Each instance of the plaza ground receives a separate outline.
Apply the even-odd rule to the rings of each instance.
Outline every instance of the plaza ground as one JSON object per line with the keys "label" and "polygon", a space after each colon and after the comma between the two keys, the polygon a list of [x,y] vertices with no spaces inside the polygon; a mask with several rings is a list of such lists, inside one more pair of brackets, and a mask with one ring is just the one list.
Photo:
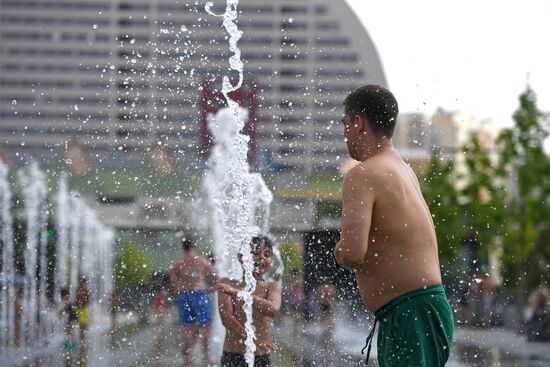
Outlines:
{"label": "plaza ground", "polygon": [[[179,327],[171,309],[162,324],[153,320],[147,325],[140,327],[130,317],[120,316],[121,322],[119,327],[112,333],[106,322],[94,326],[89,330],[87,348],[79,347],[72,350],[65,350],[62,346],[62,335],[51,339],[49,345],[31,350],[21,350],[18,354],[0,358],[1,365],[8,367],[68,366],[107,367],[111,366],[124,367],[154,366],[153,367],[183,366],[179,343]],[[337,320],[334,335],[334,350],[330,354],[332,361],[327,360],[322,348],[318,343],[321,326],[312,322],[296,330],[293,326],[293,320],[288,316],[281,316],[273,327],[273,339],[281,348],[273,354],[273,367],[310,366],[364,366],[364,356],[360,354],[370,327],[370,320],[356,321],[343,314]],[[550,343],[528,343],[524,337],[503,329],[491,328],[477,328],[458,326],[455,331],[455,341],[448,367],[537,367],[550,366]],[[202,362],[202,353],[197,345],[194,351],[194,367],[207,367]],[[221,337],[218,331],[213,338],[213,348],[218,354],[221,348]],[[376,348],[373,347],[370,366],[376,366]]]}

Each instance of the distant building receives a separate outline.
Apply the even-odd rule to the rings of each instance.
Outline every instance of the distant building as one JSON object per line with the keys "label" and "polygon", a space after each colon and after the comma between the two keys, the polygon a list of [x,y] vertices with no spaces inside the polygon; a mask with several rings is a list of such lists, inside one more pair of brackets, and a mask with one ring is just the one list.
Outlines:
{"label": "distant building", "polygon": [[458,111],[447,111],[439,107],[432,116],[419,113],[410,113],[404,112],[399,115],[393,140],[396,147],[404,158],[419,172],[423,172],[428,168],[427,164],[432,154],[436,152],[442,159],[452,159],[459,170],[464,170],[463,148],[472,133],[476,134],[482,143],[491,153],[495,142],[502,128],[498,121],[492,119],[478,120],[473,117]]}
{"label": "distant building", "polygon": [[447,157],[452,157],[459,151],[460,145],[459,138],[460,126],[460,122],[456,112],[447,111],[441,108],[438,108],[431,118],[431,128],[430,130],[432,145],[437,152]]}
{"label": "distant building", "polygon": [[399,114],[396,125],[393,137],[393,143],[405,161],[411,165],[415,172],[420,173],[427,171],[431,152],[431,123],[430,119],[427,115],[420,113],[410,113],[404,112]]}
{"label": "distant building", "polygon": [[[200,154],[201,89],[205,82],[212,89],[221,87],[221,77],[227,73],[230,53],[221,19],[205,13],[202,2],[179,2],[171,0],[122,0],[118,1],[98,0],[69,1],[0,0],[0,142],[12,164],[19,165],[32,156],[44,165],[56,165],[62,158],[63,144],[75,137],[87,152],[91,166],[112,169],[140,170],[150,145],[155,144],[165,146],[180,171],[202,169],[205,158]],[[364,28],[345,1],[318,0],[312,1],[281,0],[265,1],[241,1],[238,23],[244,33],[239,43],[245,65],[245,78],[257,83],[257,149],[258,167],[309,174],[320,172],[334,172],[347,156],[341,125],[342,99],[353,88],[366,83],[387,84],[376,49]],[[224,13],[225,5],[218,1],[214,13]]]}
{"label": "distant building", "polygon": [[399,114],[396,125],[396,128],[394,132],[393,139],[394,144],[399,148],[404,149],[412,149],[416,148],[423,149],[430,149],[431,141],[431,124],[430,117],[421,113],[409,113],[405,112]]}

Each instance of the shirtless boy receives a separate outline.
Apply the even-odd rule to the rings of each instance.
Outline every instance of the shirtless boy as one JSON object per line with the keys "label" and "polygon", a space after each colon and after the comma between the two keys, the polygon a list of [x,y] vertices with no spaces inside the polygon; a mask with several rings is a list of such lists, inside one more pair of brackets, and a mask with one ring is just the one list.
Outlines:
{"label": "shirtless boy", "polygon": [[[375,325],[379,324],[377,343],[379,365],[383,367],[404,366],[443,366],[448,359],[453,335],[453,316],[441,282],[436,235],[431,215],[420,190],[418,180],[411,168],[403,161],[393,146],[391,140],[398,113],[398,104],[391,92],[378,85],[368,85],[351,92],[345,100],[343,115],[344,134],[350,156],[360,162],[345,175],[342,195],[343,205],[341,238],[334,251],[335,258],[340,265],[354,272],[363,301],[367,309],[375,313]],[[367,340],[367,364],[374,331],[374,326]]]}
{"label": "shirtless boy", "polygon": [[209,353],[209,343],[212,315],[212,308],[206,282],[207,278],[215,279],[215,269],[206,257],[202,256],[197,252],[194,240],[188,236],[182,239],[183,256],[174,263],[170,272],[170,284],[173,292],[177,294],[177,304],[179,309],[180,323],[182,326],[182,352],[186,366],[190,366],[192,363],[191,349],[198,334],[202,334],[204,359],[206,363],[210,365],[216,363]]}
{"label": "shirtless boy", "polygon": [[[254,265],[253,275],[257,281],[256,288],[253,294],[253,321],[256,331],[256,347],[254,367],[265,367],[270,366],[270,352],[277,349],[277,345],[270,341],[270,329],[274,318],[280,310],[282,298],[282,286],[277,282],[265,282],[262,277],[270,268],[272,261],[273,250],[271,241],[267,237],[259,236],[253,238],[251,242]],[[244,354],[246,350],[245,342],[246,338],[245,325],[246,316],[243,310],[243,303],[238,297],[238,292],[244,288],[244,282],[223,278],[214,287],[219,293],[219,311],[222,322],[226,329],[226,333],[221,361],[221,367],[247,367]]]}

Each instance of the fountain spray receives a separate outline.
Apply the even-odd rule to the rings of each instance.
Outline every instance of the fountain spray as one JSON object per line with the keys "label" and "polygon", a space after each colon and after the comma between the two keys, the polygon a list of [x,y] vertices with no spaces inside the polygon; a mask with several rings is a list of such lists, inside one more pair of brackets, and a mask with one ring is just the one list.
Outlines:
{"label": "fountain spray", "polygon": [[3,275],[2,280],[2,289],[0,289],[0,305],[1,309],[0,318],[0,323],[5,325],[0,332],[0,342],[7,346],[13,343],[14,338],[15,318],[14,301],[15,293],[14,288],[15,284],[15,272],[13,240],[13,222],[11,202],[12,198],[8,176],[8,168],[0,161],[0,222],[2,246],[2,271]]}
{"label": "fountain spray", "polygon": [[[233,54],[229,59],[230,69],[238,73],[237,85],[232,85],[229,76],[224,76],[222,84],[222,92],[229,106],[218,111],[216,115],[208,117],[208,125],[215,141],[208,163],[208,169],[205,175],[205,186],[208,196],[212,214],[212,227],[215,255],[219,261],[218,270],[220,275],[240,280],[244,278],[245,288],[237,295],[243,300],[246,317],[245,327],[247,336],[245,341],[246,347],[245,359],[249,367],[254,365],[255,342],[255,330],[252,319],[252,295],[256,287],[256,281],[253,275],[253,260],[249,245],[253,236],[261,232],[268,233],[269,213],[269,206],[272,200],[272,195],[259,174],[250,173],[247,157],[249,137],[241,133],[248,117],[248,111],[230,98],[229,93],[237,90],[243,85],[243,64],[237,43],[243,34],[236,25],[238,0],[227,0],[225,13],[220,15],[212,13],[213,2],[207,2],[205,9],[209,14],[223,18],[223,25],[229,34],[229,46]],[[242,255],[242,270],[237,261],[237,254]],[[259,225],[257,219],[259,212],[261,217]]]}
{"label": "fountain spray", "polygon": [[[23,187],[22,191],[24,200],[24,209],[26,224],[27,241],[23,251],[23,257],[25,260],[25,284],[24,297],[26,302],[23,303],[23,329],[31,341],[35,340],[37,328],[34,321],[39,310],[37,306],[37,281],[38,250],[41,243],[41,234],[46,228],[45,215],[42,213],[46,211],[47,189],[44,173],[43,173],[36,162],[32,162],[27,169],[19,171],[19,179]],[[42,256],[46,255],[42,252]],[[40,302],[40,294],[38,300]]]}

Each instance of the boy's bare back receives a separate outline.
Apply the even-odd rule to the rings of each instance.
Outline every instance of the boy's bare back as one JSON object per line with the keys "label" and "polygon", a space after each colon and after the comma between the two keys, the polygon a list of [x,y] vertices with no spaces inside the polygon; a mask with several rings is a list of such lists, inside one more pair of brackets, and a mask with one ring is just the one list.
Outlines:
{"label": "boy's bare back", "polygon": [[[426,286],[441,283],[436,237],[433,223],[430,213],[421,193],[417,177],[411,169],[393,149],[380,153],[359,164],[348,172],[344,180],[343,195],[344,210],[342,220],[342,237],[363,238],[366,254],[361,264],[355,269],[358,286],[364,302],[369,310],[375,311],[400,294]],[[357,227],[363,228],[357,231]]]}
{"label": "boy's bare back", "polygon": [[215,272],[213,266],[205,257],[193,251],[184,255],[173,264],[170,274],[170,279],[172,287],[176,292],[182,291],[205,290],[207,289],[206,279],[209,277],[213,279]]}

